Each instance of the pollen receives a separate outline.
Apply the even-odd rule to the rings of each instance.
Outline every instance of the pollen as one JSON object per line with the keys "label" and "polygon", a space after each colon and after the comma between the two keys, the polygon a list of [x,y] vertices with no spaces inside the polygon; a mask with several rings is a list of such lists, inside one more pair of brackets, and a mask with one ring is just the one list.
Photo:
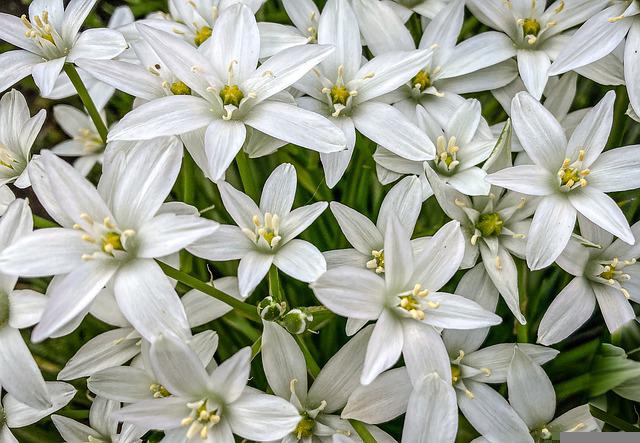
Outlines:
{"label": "pollen", "polygon": [[244,97],[244,94],[237,85],[226,85],[220,92],[220,96],[225,106],[230,105],[237,107],[239,107],[241,101]]}
{"label": "pollen", "polygon": [[176,81],[171,84],[170,87],[171,92],[175,95],[191,95],[191,88],[183,82],[181,81]]}
{"label": "pollen", "polygon": [[412,87],[417,89],[421,92],[423,92],[427,89],[432,86],[431,80],[431,76],[427,70],[421,70],[415,75],[411,81]]}
{"label": "pollen", "polygon": [[194,43],[198,46],[202,44],[212,36],[212,28],[208,26],[204,26],[199,28],[196,32],[194,39]]}
{"label": "pollen", "polygon": [[169,391],[163,386],[159,384],[155,383],[150,385],[150,390],[153,395],[154,398],[161,398],[168,397],[171,395]]}

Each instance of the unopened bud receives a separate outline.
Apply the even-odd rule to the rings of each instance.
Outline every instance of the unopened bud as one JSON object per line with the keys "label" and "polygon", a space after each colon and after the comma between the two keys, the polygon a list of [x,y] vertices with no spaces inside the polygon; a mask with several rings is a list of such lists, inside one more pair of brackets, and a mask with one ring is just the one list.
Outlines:
{"label": "unopened bud", "polygon": [[267,321],[274,321],[282,317],[286,311],[287,307],[285,302],[278,303],[274,300],[272,296],[268,296],[259,302],[257,306],[257,311],[261,318]]}
{"label": "unopened bud", "polygon": [[290,333],[295,334],[302,334],[307,328],[307,324],[313,320],[313,316],[310,315],[297,308],[291,310],[285,314],[282,320],[282,324]]}

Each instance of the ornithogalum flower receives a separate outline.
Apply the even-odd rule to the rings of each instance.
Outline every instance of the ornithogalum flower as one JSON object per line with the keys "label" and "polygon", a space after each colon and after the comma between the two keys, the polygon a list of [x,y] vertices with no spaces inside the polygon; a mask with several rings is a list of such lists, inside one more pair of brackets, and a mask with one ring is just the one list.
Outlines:
{"label": "ornithogalum flower", "polygon": [[490,27],[506,34],[512,41],[516,49],[516,55],[520,76],[527,89],[536,99],[540,99],[548,79],[551,62],[557,53],[557,47],[565,41],[567,30],[580,24],[606,6],[607,0],[591,0],[578,2],[558,1],[546,6],[547,1],[527,0],[505,2],[501,0],[470,0],[467,5],[474,15],[483,23]]}
{"label": "ornithogalum flower", "polygon": [[[538,332],[538,341],[543,344],[550,345],[561,341],[574,332],[587,321],[594,311],[597,302],[609,331],[613,332],[636,317],[630,301],[640,302],[640,264],[635,262],[640,256],[640,248],[637,243],[633,247],[618,239],[614,240],[612,235],[579,215],[580,236],[571,238],[566,248],[556,261],[562,268],[575,277],[557,296],[547,310],[541,321]],[[637,241],[640,237],[640,222],[632,225],[632,232]]]}
{"label": "ornithogalum flower", "polygon": [[15,90],[11,90],[0,99],[0,186],[13,182],[20,188],[27,187],[30,183],[27,171],[27,166],[31,156],[31,148],[45,120],[46,110],[39,111],[35,116],[31,117],[27,103],[23,95]]}
{"label": "ornithogalum flower", "polygon": [[161,336],[151,345],[150,364],[160,379],[162,386],[172,395],[143,401],[125,407],[113,415],[118,419],[148,429],[160,429],[165,431],[168,438],[179,440],[199,438],[205,441],[232,442],[234,434],[246,439],[257,441],[268,441],[279,440],[294,430],[300,420],[300,415],[294,406],[282,398],[246,388],[250,370],[251,349],[245,347],[209,373],[197,355],[182,342],[172,338]]}
{"label": "ornithogalum flower", "polygon": [[9,87],[27,76],[31,74],[43,97],[52,92],[61,73],[64,63],[72,63],[79,58],[108,59],[114,58],[126,49],[127,45],[121,33],[110,29],[91,29],[79,33],[80,28],[97,0],[73,0],[64,8],[63,0],[34,0],[29,7],[29,15],[24,15],[20,18],[0,12],[0,39],[19,47],[20,49],[3,53],[0,57],[0,64],[3,68],[0,75],[0,91]]}
{"label": "ornithogalum flower", "polygon": [[198,238],[213,232],[219,225],[191,213],[187,215],[174,213],[175,207],[163,211],[161,205],[172,187],[180,168],[181,150],[176,139],[141,143],[126,152],[117,152],[106,165],[97,189],[70,165],[46,150],[37,163],[29,167],[33,189],[49,213],[62,227],[38,230],[14,243],[0,254],[0,266],[4,272],[18,276],[65,275],[52,291],[44,314],[33,334],[33,339],[40,341],[63,329],[77,317],[85,315],[96,296],[108,282],[112,282],[116,299],[123,314],[145,338],[152,340],[159,331],[170,331],[183,337],[190,331],[184,310],[171,284],[154,260],[177,252]]}
{"label": "ornithogalum flower", "polygon": [[[500,323],[501,319],[474,302],[460,296],[437,291],[448,281],[459,268],[464,252],[464,241],[457,221],[450,222],[438,231],[421,251],[413,252],[408,235],[395,219],[386,226],[384,246],[384,278],[367,269],[346,266],[330,269],[311,285],[317,298],[332,311],[342,316],[364,320],[377,320],[376,325],[368,344],[361,380],[362,384],[369,384],[381,373],[395,364],[402,353],[414,342],[429,346],[435,335],[436,344],[440,339],[437,333],[431,334],[435,328],[471,329]],[[418,332],[409,335],[409,330]]]}
{"label": "ornithogalum flower", "polygon": [[245,142],[248,126],[281,140],[322,152],[335,152],[345,149],[346,144],[342,133],[326,119],[319,115],[302,109],[278,99],[278,94],[297,80],[332,52],[332,48],[325,45],[304,45],[283,51],[257,67],[260,44],[257,25],[250,9],[239,3],[225,9],[218,19],[216,32],[205,50],[200,51],[174,35],[143,25],[138,25],[141,34],[169,68],[181,81],[182,93],[150,101],[129,113],[110,130],[109,140],[137,140],[154,138],[160,136],[182,134],[206,127],[204,143],[208,164],[206,171],[214,181],[223,178],[226,170]]}
{"label": "ornithogalum flower", "polygon": [[[358,379],[364,360],[367,342],[371,334],[372,327],[363,330],[338,351],[317,375],[309,388],[307,381],[307,368],[303,354],[293,338],[284,328],[273,322],[264,322],[264,329],[262,339],[262,361],[269,384],[275,394],[290,402],[299,412],[300,416],[298,424],[291,434],[283,439],[282,443],[307,442],[315,437],[324,440],[336,435],[343,437],[345,442],[358,442],[353,437],[357,435],[347,420],[343,420],[335,413],[345,405],[349,396],[359,385]],[[367,426],[378,442],[394,442],[393,438],[375,426]]]}
{"label": "ornithogalum flower", "polygon": [[635,242],[628,223],[618,205],[605,192],[629,190],[640,186],[640,165],[637,161],[640,151],[639,145],[614,149],[602,153],[608,138],[613,118],[613,108],[615,93],[610,92],[592,109],[585,115],[567,142],[564,130],[552,114],[528,93],[522,92],[515,96],[512,106],[512,116],[514,129],[533,165],[521,165],[504,169],[487,176],[487,180],[492,184],[524,194],[541,197],[532,221],[527,242],[526,257],[530,269],[540,269],[552,263],[564,249],[572,233],[578,212],[609,232],[631,245]]}
{"label": "ornithogalum flower", "polygon": [[261,43],[260,54],[261,58],[269,57],[281,51],[290,47],[311,43],[317,43],[318,35],[318,25],[320,14],[318,7],[312,0],[283,0],[283,5],[294,26],[284,25],[278,23],[262,22],[258,23]]}
{"label": "ornithogalum flower", "polygon": [[396,109],[381,100],[380,96],[389,93],[410,80],[431,57],[431,49],[395,51],[375,57],[369,61],[363,61],[360,31],[355,13],[347,0],[330,0],[325,6],[319,20],[317,41],[321,44],[334,45],[336,50],[313,70],[295,84],[296,88],[310,96],[297,99],[301,106],[323,114],[342,129],[347,142],[347,151],[335,153],[324,153],[321,157],[326,176],[327,186],[332,187],[340,180],[350,161],[355,144],[356,130],[369,139],[403,157],[412,160],[420,161],[432,159],[435,152],[433,145],[422,132]]}
{"label": "ornithogalum flower", "polygon": [[264,186],[259,206],[249,197],[225,182],[218,182],[223,204],[237,225],[221,225],[219,229],[211,235],[204,237],[190,246],[188,250],[195,255],[213,261],[235,260],[240,259],[238,274],[240,294],[244,298],[257,286],[267,273],[272,264],[287,274],[302,281],[311,282],[318,278],[326,269],[326,262],[320,251],[309,242],[295,238],[311,224],[327,207],[327,202],[319,202],[291,210],[295,196],[297,175],[293,166],[289,164],[282,164],[272,172]]}

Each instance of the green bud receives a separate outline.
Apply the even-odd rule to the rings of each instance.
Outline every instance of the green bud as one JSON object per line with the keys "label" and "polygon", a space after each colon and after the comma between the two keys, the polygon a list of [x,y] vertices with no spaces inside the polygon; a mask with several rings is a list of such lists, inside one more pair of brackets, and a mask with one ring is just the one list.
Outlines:
{"label": "green bud", "polygon": [[257,311],[261,318],[267,321],[274,321],[282,317],[285,312],[287,308],[286,303],[284,302],[279,303],[274,300],[272,296],[268,296],[259,302],[257,306]]}
{"label": "green bud", "polygon": [[286,314],[284,316],[282,320],[282,325],[291,333],[296,335],[301,334],[307,329],[307,323],[313,320],[313,316],[305,313],[301,309],[296,308],[291,310]]}

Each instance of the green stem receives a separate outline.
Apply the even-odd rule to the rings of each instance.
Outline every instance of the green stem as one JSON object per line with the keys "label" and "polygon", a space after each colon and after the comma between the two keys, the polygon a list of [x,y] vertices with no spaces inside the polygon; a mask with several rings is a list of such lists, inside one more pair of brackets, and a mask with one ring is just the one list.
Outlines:
{"label": "green stem", "polygon": [[617,417],[613,416],[602,410],[592,405],[589,405],[591,414],[595,418],[601,420],[614,427],[624,432],[640,432],[640,428],[637,427]]}
{"label": "green stem", "polygon": [[248,157],[246,155],[242,149],[241,149],[236,157],[236,161],[245,194],[247,195],[255,201],[258,201],[259,195],[259,191],[255,182],[253,173],[252,173]]}
{"label": "green stem", "polygon": [[108,130],[86,87],[73,64],[67,63],[64,66],[64,70],[71,82],[74,86],[80,98],[95,126],[103,142],[106,143],[107,141]]}
{"label": "green stem", "polygon": [[269,294],[273,297],[274,301],[279,302],[277,303],[284,301],[284,297],[281,289],[278,270],[276,266],[272,265],[269,271],[268,277],[269,279]]}
{"label": "green stem", "polygon": [[352,426],[356,431],[364,443],[376,443],[377,441],[366,427],[364,423],[353,419],[348,420]]}
{"label": "green stem", "polygon": [[262,337],[260,336],[254,342],[251,347],[251,357],[252,361],[261,351],[262,343]]}
{"label": "green stem", "polygon": [[629,118],[626,114],[629,102],[626,86],[622,85],[616,88],[616,102],[614,108],[614,120],[610,138],[610,147],[614,148],[623,145],[624,136]]}
{"label": "green stem", "polygon": [[559,400],[563,400],[577,394],[588,390],[590,386],[591,375],[587,373],[588,374],[583,374],[570,380],[560,383],[555,386],[556,395]]}
{"label": "green stem", "polygon": [[316,378],[320,372],[320,368],[308,348],[301,335],[295,335],[294,337],[303,353],[309,374],[314,378]]}
{"label": "green stem", "polygon": [[33,217],[34,226],[37,228],[50,228],[57,227],[59,226],[55,223],[49,220],[34,214]]}
{"label": "green stem", "polygon": [[156,261],[166,275],[194,289],[196,289],[221,301],[229,305],[235,309],[241,314],[248,318],[257,322],[262,322],[256,310],[255,306],[243,302],[190,275],[159,261]]}
{"label": "green stem", "polygon": [[[527,294],[527,284],[529,271],[524,260],[520,260],[518,268],[518,281],[519,303],[522,314],[526,317],[528,299]],[[516,321],[516,329],[517,341],[520,343],[528,343],[528,324],[520,324],[520,322]]]}
{"label": "green stem", "polygon": [[195,191],[194,190],[193,163],[193,161],[186,150],[183,158],[182,179],[182,199],[184,203],[192,205],[194,202]]}

